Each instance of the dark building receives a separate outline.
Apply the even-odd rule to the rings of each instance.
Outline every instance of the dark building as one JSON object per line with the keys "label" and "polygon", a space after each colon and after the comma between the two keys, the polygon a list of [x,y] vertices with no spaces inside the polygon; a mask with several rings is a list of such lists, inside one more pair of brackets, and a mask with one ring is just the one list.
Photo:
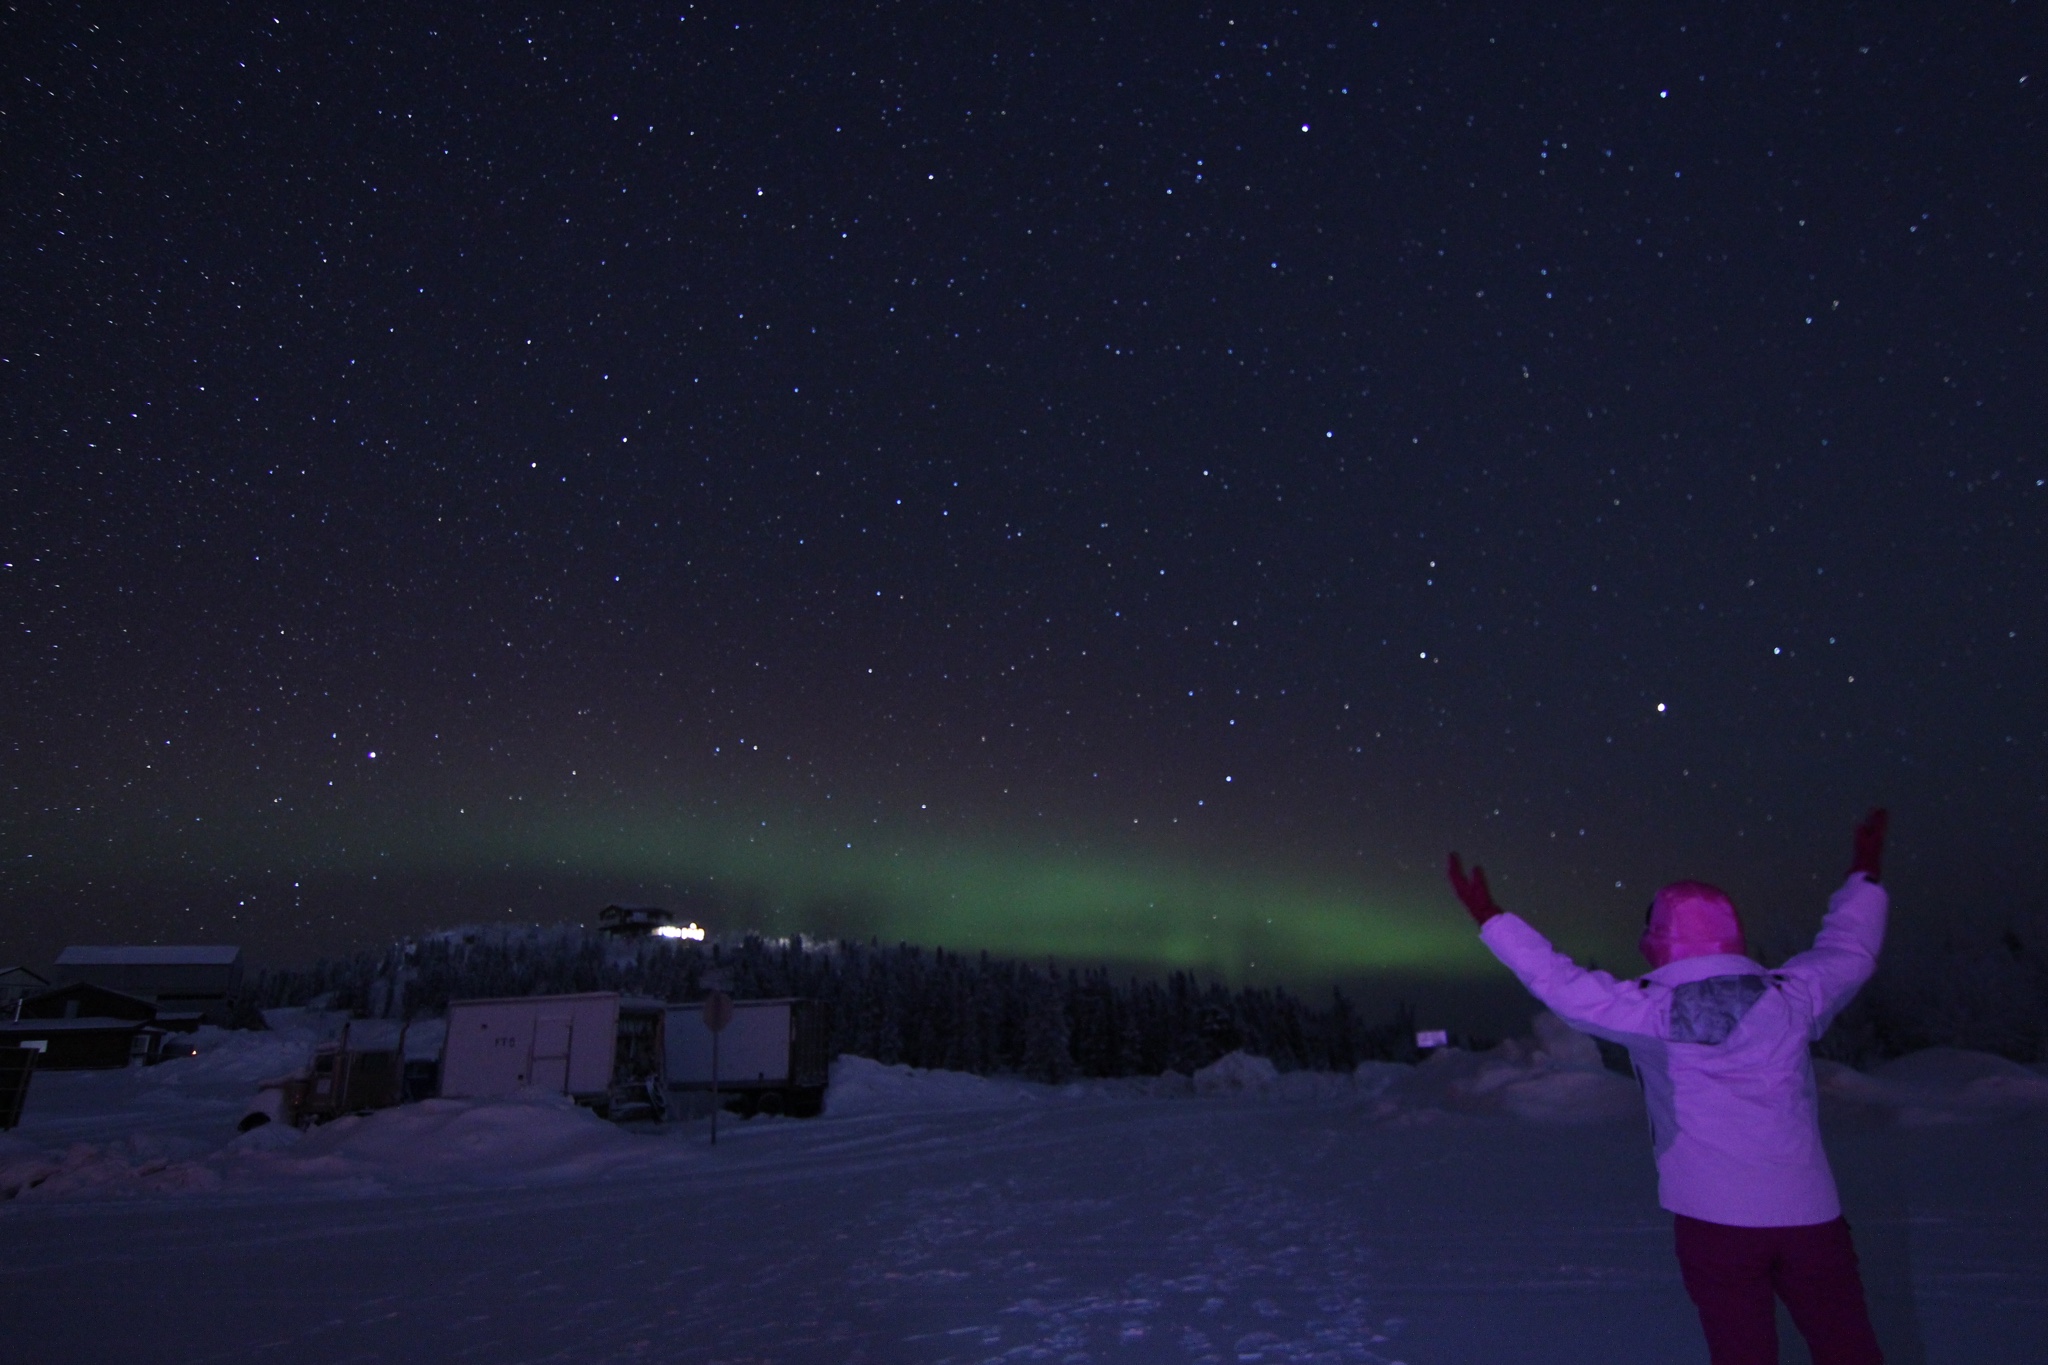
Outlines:
{"label": "dark building", "polygon": [[168,1028],[193,1027],[202,1022],[225,1026],[231,1022],[234,1001],[240,993],[243,974],[241,949],[228,945],[183,945],[68,946],[57,958],[53,972],[60,983],[85,982],[155,1002],[159,1022]]}
{"label": "dark building", "polygon": [[0,1024],[0,1049],[27,1049],[39,1053],[38,1070],[107,1069],[125,1067],[133,1060],[153,1061],[164,1031],[154,1025],[155,1006],[147,1000],[84,982],[73,982],[21,1000],[16,1018]]}
{"label": "dark building", "polygon": [[46,978],[30,969],[19,965],[0,968],[0,1017],[11,1016],[16,1003],[27,996],[35,994],[47,989],[50,983]]}
{"label": "dark building", "polygon": [[18,1014],[21,1021],[101,1018],[140,1023],[153,1022],[157,1015],[157,1006],[147,999],[86,982],[75,982],[46,990],[20,1001]]}
{"label": "dark building", "polygon": [[0,1047],[0,1130],[12,1129],[18,1124],[36,1061],[40,1058],[40,1051],[10,1047]]}
{"label": "dark building", "polygon": [[667,910],[655,907],[615,905],[606,906],[598,915],[599,927],[602,932],[622,937],[646,937],[673,923],[673,917]]}

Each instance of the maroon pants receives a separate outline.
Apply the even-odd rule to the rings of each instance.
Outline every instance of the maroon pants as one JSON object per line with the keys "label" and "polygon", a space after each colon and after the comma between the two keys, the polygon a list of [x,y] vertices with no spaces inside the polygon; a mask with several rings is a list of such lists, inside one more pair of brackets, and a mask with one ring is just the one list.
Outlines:
{"label": "maroon pants", "polygon": [[1756,1228],[1731,1226],[1676,1215],[1676,1246],[1684,1283],[1700,1315],[1713,1365],[1777,1365],[1779,1358],[1773,1297],[1782,1298],[1808,1345],[1815,1365],[1882,1365],[1882,1355],[1870,1322],[1850,1229],[1844,1218],[1816,1225]]}

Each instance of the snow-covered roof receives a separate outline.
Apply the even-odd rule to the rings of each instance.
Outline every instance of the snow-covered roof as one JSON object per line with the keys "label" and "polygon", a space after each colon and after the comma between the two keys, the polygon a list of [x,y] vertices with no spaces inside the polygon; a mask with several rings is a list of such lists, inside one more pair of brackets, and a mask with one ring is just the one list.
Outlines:
{"label": "snow-covered roof", "polygon": [[64,949],[56,959],[56,966],[108,966],[231,965],[240,958],[241,948],[230,945],[197,945],[175,946],[142,945],[95,946],[75,945]]}
{"label": "snow-covered roof", "polygon": [[396,1051],[400,1049],[405,1026],[402,1021],[375,1019],[355,1019],[347,1026],[346,1041],[348,1049],[355,1052]]}
{"label": "snow-covered roof", "polygon": [[0,1034],[8,1037],[23,1036],[29,1037],[56,1032],[103,1031],[112,1029],[135,1030],[150,1026],[147,1021],[103,1016],[82,1016],[62,1019],[24,1019],[17,1021],[0,1021]]}

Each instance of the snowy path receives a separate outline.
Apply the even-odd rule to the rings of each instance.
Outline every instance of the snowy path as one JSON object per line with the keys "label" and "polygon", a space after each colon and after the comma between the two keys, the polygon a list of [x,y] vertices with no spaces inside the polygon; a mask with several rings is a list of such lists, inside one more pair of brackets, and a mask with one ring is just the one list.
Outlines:
{"label": "snowy path", "polygon": [[[1358,1102],[1184,1098],[1045,1101],[1001,1108],[728,1124],[714,1153],[699,1123],[635,1141],[658,1159],[631,1173],[497,1190],[403,1187],[363,1197],[217,1193],[90,1202],[14,1202],[0,1211],[0,1361],[468,1361],[917,1362],[1011,1360],[1150,1362],[1704,1362],[1704,1352],[1675,1271],[1639,1128],[1625,1122],[1556,1129],[1496,1116],[1387,1124]],[[2048,1359],[2048,1182],[2038,1121],[1967,1127],[1845,1129],[1832,1139],[1893,1365]]]}

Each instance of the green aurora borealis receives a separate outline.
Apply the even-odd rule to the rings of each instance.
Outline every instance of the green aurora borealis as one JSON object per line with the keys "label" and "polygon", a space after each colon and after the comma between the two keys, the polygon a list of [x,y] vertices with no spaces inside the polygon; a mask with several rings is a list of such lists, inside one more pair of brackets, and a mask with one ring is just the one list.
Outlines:
{"label": "green aurora borealis", "polygon": [[555,812],[481,831],[472,819],[418,821],[379,861],[399,877],[408,869],[443,877],[481,866],[539,878],[566,877],[582,884],[630,887],[658,904],[666,890],[713,905],[711,930],[869,937],[969,951],[1192,969],[1225,977],[1330,978],[1377,970],[1466,972],[1482,961],[1464,921],[1441,906],[1386,896],[1324,877],[1128,850],[1104,850],[996,836],[937,835],[865,823],[858,833],[784,813],[775,818],[579,811]]}
{"label": "green aurora borealis", "polygon": [[[1269,857],[1218,849],[1199,854],[1133,844],[1108,848],[1082,836],[934,829],[908,821],[841,820],[801,808],[746,812],[706,802],[656,815],[640,805],[531,804],[515,815],[484,815],[476,804],[412,797],[270,822],[217,815],[129,830],[91,937],[239,938],[273,962],[373,945],[399,935],[493,919],[588,920],[608,901],[661,904],[717,933],[869,938],[959,951],[1203,973],[1234,981],[1327,981],[1380,973],[1462,976],[1485,971],[1487,959],[1454,904],[1429,898],[1427,888],[1385,890]],[[52,888],[66,883],[65,869],[113,871],[105,844],[95,853],[52,831],[40,842]],[[225,877],[238,891],[196,898],[167,890],[194,878]],[[166,899],[194,900],[175,928],[165,922]]]}
{"label": "green aurora borealis", "polygon": [[643,885],[707,878],[713,886],[734,886],[798,915],[803,928],[1018,955],[1136,963],[1210,971],[1233,979],[1261,969],[1284,976],[1340,975],[1375,969],[1469,969],[1474,960],[1470,931],[1457,917],[1313,878],[1194,866],[1157,857],[1027,847],[990,838],[941,844],[910,838],[833,839],[776,831],[771,824],[713,826],[699,820],[620,822],[576,820],[540,845],[557,849],[559,862],[602,870]]}

